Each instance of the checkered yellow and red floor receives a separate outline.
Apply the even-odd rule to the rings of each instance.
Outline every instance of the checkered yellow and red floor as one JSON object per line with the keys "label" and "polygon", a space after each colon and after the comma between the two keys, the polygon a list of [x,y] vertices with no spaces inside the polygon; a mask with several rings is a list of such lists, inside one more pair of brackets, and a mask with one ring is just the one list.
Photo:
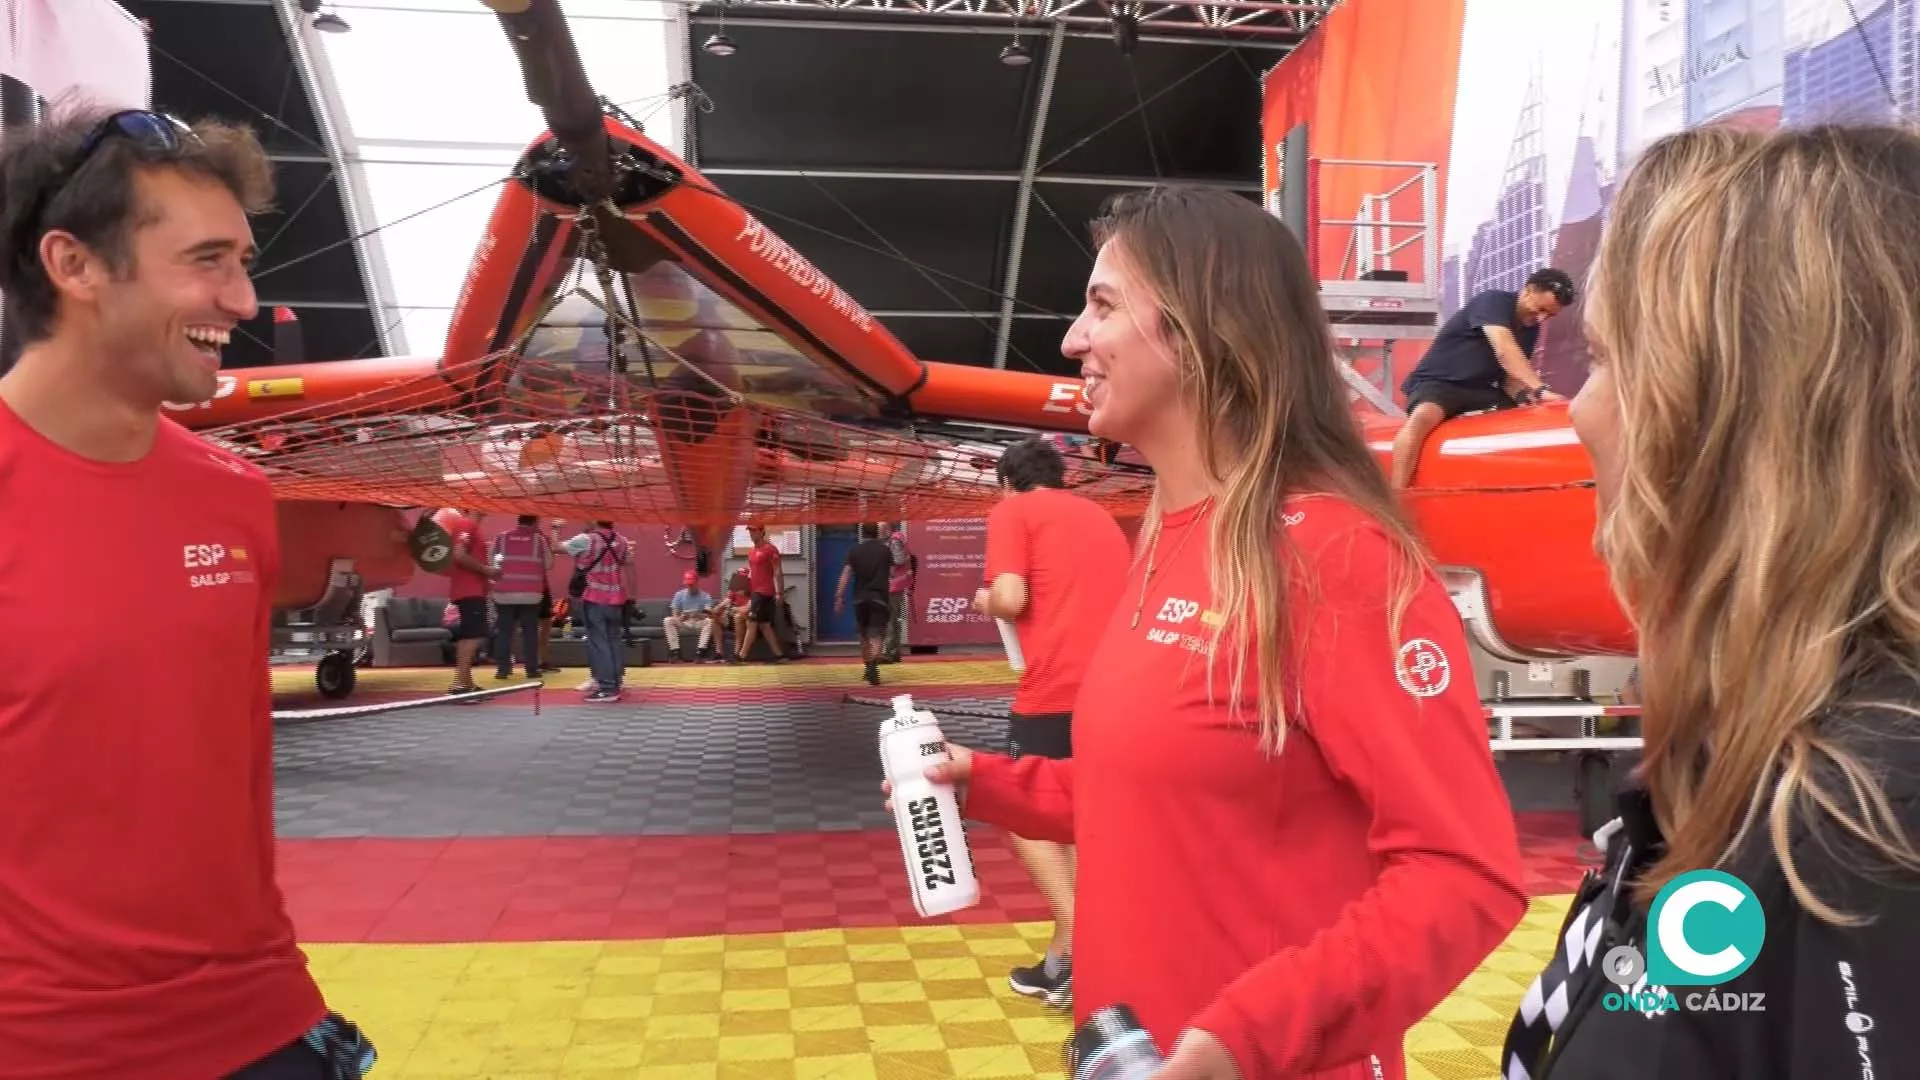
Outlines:
{"label": "checkered yellow and red floor", "polygon": [[[816,661],[775,667],[657,667],[634,670],[626,702],[583,707],[574,693],[545,689],[538,716],[522,698],[287,726],[280,734],[282,881],[313,967],[333,1005],[364,1025],[382,1053],[375,1077],[604,1078],[662,1077],[839,1078],[1057,1077],[1065,1021],[1007,988],[1006,972],[1045,949],[1046,909],[998,833],[974,833],[984,903],[951,919],[920,920],[901,886],[897,844],[880,815],[871,759],[873,717],[842,698],[907,690],[936,703],[991,699],[1008,691],[1004,662],[913,662],[885,669],[889,685],[876,692],[858,681],[858,665]],[[1410,1074],[1423,1080],[1497,1077],[1496,1053],[1515,1003],[1547,954],[1579,866],[1571,814],[1520,813],[1534,904],[1524,924],[1406,1041]],[[439,692],[447,671],[364,671],[357,701]],[[279,672],[284,705],[303,707],[304,672]],[[779,741],[787,726],[803,729],[798,743]]]}

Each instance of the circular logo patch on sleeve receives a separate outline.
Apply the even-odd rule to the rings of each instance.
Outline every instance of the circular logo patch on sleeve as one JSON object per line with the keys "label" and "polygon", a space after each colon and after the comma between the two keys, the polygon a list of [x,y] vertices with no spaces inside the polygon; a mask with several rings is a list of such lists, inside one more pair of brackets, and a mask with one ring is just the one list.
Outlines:
{"label": "circular logo patch on sleeve", "polygon": [[1396,676],[1402,687],[1411,695],[1421,698],[1432,697],[1444,692],[1451,683],[1450,662],[1438,645],[1429,639],[1416,638],[1401,645],[1396,662]]}

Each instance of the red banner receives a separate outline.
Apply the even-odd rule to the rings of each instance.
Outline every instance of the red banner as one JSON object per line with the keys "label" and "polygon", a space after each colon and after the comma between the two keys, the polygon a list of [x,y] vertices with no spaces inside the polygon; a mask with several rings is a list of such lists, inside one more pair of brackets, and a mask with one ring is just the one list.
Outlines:
{"label": "red banner", "polygon": [[984,519],[947,519],[909,523],[906,533],[909,546],[918,559],[918,574],[911,598],[909,644],[917,645],[998,644],[999,637],[989,618],[971,611],[972,596],[983,583],[986,533]]}

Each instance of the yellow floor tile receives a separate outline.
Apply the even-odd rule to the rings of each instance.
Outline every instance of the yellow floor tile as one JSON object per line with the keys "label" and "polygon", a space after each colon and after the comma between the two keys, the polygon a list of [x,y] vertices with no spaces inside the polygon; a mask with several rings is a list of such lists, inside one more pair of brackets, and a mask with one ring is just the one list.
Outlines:
{"label": "yellow floor tile", "polygon": [[[382,1053],[373,1080],[552,1078],[582,1080],[701,1077],[716,1080],[955,1080],[959,1078],[1034,1077],[1059,1080],[1067,1020],[1007,988],[1004,972],[1046,944],[1047,924],[855,929],[640,942],[374,946],[308,945],[314,970],[333,1006],[363,1025]],[[1536,900],[1521,927],[1406,1039],[1409,1080],[1485,1080],[1497,1074],[1497,1056],[1514,1006],[1553,948],[1567,897]]]}
{"label": "yellow floor tile", "polygon": [[[885,689],[877,692],[861,683],[861,668],[856,659],[835,663],[815,662],[781,665],[658,665],[628,668],[626,684],[629,689],[814,688],[842,686],[876,695],[920,687],[995,685],[1013,685],[1016,679],[1004,659],[902,663],[887,668]],[[424,696],[443,694],[452,680],[452,667],[364,668],[356,672],[356,693],[417,693]],[[305,664],[272,667],[273,692],[283,697],[315,697],[313,669]],[[550,677],[541,693],[573,692],[580,679],[563,673],[556,680]],[[494,681],[480,672],[480,688],[515,685],[523,678]]]}

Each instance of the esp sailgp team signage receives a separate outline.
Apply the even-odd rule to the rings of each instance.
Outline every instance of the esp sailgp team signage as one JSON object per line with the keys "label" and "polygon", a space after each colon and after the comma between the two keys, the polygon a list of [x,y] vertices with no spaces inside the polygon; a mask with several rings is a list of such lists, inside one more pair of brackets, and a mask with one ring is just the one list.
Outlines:
{"label": "esp sailgp team signage", "polygon": [[921,645],[996,644],[1000,639],[990,619],[972,610],[971,600],[983,581],[986,536],[984,519],[940,519],[908,524],[907,540],[919,563],[911,599],[910,644]]}

